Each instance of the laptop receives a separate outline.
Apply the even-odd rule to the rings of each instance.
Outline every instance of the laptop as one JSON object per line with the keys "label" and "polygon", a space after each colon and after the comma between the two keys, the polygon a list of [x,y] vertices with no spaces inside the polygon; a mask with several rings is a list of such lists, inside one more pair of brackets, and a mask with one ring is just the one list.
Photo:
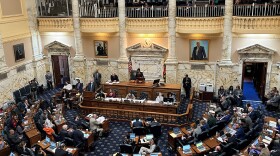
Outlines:
{"label": "laptop", "polygon": [[182,133],[181,132],[180,130],[179,127],[175,127],[174,129],[173,127],[173,132],[176,134]]}
{"label": "laptop", "polygon": [[50,142],[50,138],[46,136],[46,138],[44,142],[46,144]]}
{"label": "laptop", "polygon": [[49,148],[52,150],[56,148],[56,143],[55,142],[51,142],[51,144]]}
{"label": "laptop", "polygon": [[202,142],[201,141],[197,143],[196,146],[197,147],[199,151],[204,151],[205,149],[205,147],[204,147]]}
{"label": "laptop", "polygon": [[152,138],[153,140],[153,134],[148,134],[147,133],[146,138],[149,142]]}
{"label": "laptop", "polygon": [[190,145],[184,145],[183,148],[183,153],[185,154],[192,153],[190,147],[191,149]]}
{"label": "laptop", "polygon": [[135,137],[135,133],[130,133],[130,139],[134,139]]}

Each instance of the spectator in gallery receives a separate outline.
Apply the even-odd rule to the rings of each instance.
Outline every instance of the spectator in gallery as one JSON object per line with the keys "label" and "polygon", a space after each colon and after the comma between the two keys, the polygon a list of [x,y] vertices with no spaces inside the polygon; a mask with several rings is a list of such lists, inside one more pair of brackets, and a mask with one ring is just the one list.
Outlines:
{"label": "spectator in gallery", "polygon": [[111,75],[111,82],[118,82],[119,80],[118,76],[114,73]]}
{"label": "spectator in gallery", "polygon": [[164,98],[165,97],[163,97],[161,92],[159,92],[157,98],[156,97],[156,102],[160,102],[159,103],[163,102]]}

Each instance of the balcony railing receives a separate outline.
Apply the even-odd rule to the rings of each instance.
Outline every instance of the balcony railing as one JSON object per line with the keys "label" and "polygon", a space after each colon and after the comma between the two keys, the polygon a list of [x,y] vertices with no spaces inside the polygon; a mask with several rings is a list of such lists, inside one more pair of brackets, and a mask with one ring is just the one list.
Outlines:
{"label": "balcony railing", "polygon": [[46,32],[66,32],[73,31],[73,19],[71,18],[38,18],[38,21],[39,31]]}
{"label": "balcony railing", "polygon": [[233,15],[236,16],[273,16],[280,15],[280,4],[270,4],[264,3],[266,4],[261,4],[243,5],[234,5],[233,10]]}
{"label": "balcony railing", "polygon": [[39,17],[68,17],[72,15],[72,0],[47,0],[49,1],[43,0],[37,0],[37,4],[38,14]]}
{"label": "balcony railing", "polygon": [[168,18],[128,18],[126,21],[126,26],[127,32],[138,33],[154,33],[167,32],[168,30]]}
{"label": "balcony railing", "polygon": [[217,17],[224,16],[225,6],[221,5],[211,5],[199,6],[193,5],[195,6],[189,6],[177,7],[177,17]]}
{"label": "balcony railing", "polygon": [[81,30],[83,32],[117,32],[119,31],[118,22],[118,18],[80,18]]}
{"label": "balcony railing", "polygon": [[143,7],[127,7],[126,10],[126,17],[131,18],[155,18],[168,17],[168,8],[164,6],[158,6],[154,7],[154,6],[149,7],[145,7],[141,6]]}
{"label": "balcony railing", "polygon": [[98,8],[96,4],[90,3],[86,3],[79,6],[79,13],[80,17],[84,17],[97,18],[111,18],[118,17],[118,8],[116,7],[104,7]]}

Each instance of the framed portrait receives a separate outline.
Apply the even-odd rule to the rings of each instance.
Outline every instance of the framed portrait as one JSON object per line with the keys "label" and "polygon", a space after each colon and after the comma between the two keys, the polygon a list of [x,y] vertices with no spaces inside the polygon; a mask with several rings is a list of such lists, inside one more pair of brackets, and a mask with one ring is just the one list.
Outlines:
{"label": "framed portrait", "polygon": [[107,41],[95,40],[94,42],[95,56],[98,57],[108,57],[108,45]]}
{"label": "framed portrait", "polygon": [[209,40],[190,40],[190,60],[193,61],[208,61],[209,57]]}
{"label": "framed portrait", "polygon": [[17,62],[25,59],[25,56],[24,45],[22,42],[21,44],[13,45],[14,54],[15,58],[16,63]]}

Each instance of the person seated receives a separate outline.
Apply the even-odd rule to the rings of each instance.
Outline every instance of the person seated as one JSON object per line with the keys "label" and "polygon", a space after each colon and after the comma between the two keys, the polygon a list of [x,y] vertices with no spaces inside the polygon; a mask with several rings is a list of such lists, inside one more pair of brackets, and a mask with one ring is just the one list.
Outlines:
{"label": "person seated", "polygon": [[103,128],[100,128],[100,126],[102,123],[97,120],[98,118],[99,117],[95,114],[94,113],[90,119],[89,124],[90,122],[90,129],[91,131],[99,133],[99,137],[101,137],[103,132]]}
{"label": "person seated", "polygon": [[227,136],[223,139],[224,143],[236,143],[236,141],[235,137],[233,137],[230,133],[226,133],[225,136]]}
{"label": "person seated", "polygon": [[208,131],[210,128],[208,124],[205,120],[201,120],[200,123],[202,132],[203,131]]}
{"label": "person seated", "polygon": [[108,93],[107,93],[106,97],[113,98],[117,97],[116,96],[115,91],[114,91],[110,88]]}
{"label": "person seated", "polygon": [[63,149],[67,148],[65,146],[65,144],[61,143],[63,144],[59,144],[61,145],[57,147],[54,154],[56,156],[67,156],[70,154],[68,152]]}
{"label": "person seated", "polygon": [[223,98],[221,97],[226,96],[226,91],[223,86],[220,86],[219,90],[218,88],[218,99]]}
{"label": "person seated", "polygon": [[78,90],[79,93],[82,93],[83,91],[83,83],[80,82],[80,79],[76,79],[77,83],[76,84],[75,89]]}
{"label": "person seated", "polygon": [[65,89],[69,91],[71,91],[73,88],[71,83],[70,85],[70,83],[66,81],[65,85],[64,85],[63,89]]}
{"label": "person seated", "polygon": [[250,129],[254,128],[253,127],[253,123],[250,117],[249,118],[249,114],[245,113],[244,116],[244,121],[246,125],[246,127],[248,127]]}
{"label": "person seated", "polygon": [[227,95],[229,96],[233,96],[234,92],[233,86],[230,86],[228,90],[227,91]]}
{"label": "person seated", "polygon": [[176,97],[173,93],[169,92],[167,93],[167,97],[173,99],[173,102],[176,102]]}
{"label": "person seated", "polygon": [[132,122],[132,127],[143,127],[143,123],[142,120],[137,117],[136,116],[135,120],[132,121],[131,124]]}
{"label": "person seated", "polygon": [[229,110],[226,110],[225,115],[219,119],[222,121],[228,122],[231,118],[231,115]]}
{"label": "person seated", "polygon": [[50,115],[47,115],[47,119],[46,117],[45,123],[47,126],[48,127],[54,128],[52,127],[56,126],[52,123],[51,119],[52,120]]}
{"label": "person seated", "polygon": [[269,150],[264,143],[260,143],[258,147],[252,145],[249,151],[249,155],[253,155],[266,156],[270,156],[270,152]]}
{"label": "person seated", "polygon": [[43,129],[48,137],[52,140],[54,140],[54,138],[52,134],[56,132],[52,129],[52,128],[47,126],[47,124],[44,124],[44,128]]}
{"label": "person seated", "polygon": [[96,85],[93,78],[92,80],[89,80],[91,81],[87,84],[86,89],[86,91],[95,92],[95,91],[97,88],[96,89]]}
{"label": "person seated", "polygon": [[75,140],[74,142],[74,146],[81,145],[82,148],[82,144],[83,146],[85,140],[87,139],[85,137],[84,139],[84,134],[81,130],[82,128],[80,125],[78,128],[75,126],[74,126],[73,130],[74,128],[72,135],[73,140]]}
{"label": "person seated", "polygon": [[63,124],[62,129],[59,133],[59,136],[62,141],[66,138],[64,137],[69,137],[68,130],[68,125],[64,125]]}
{"label": "person seated", "polygon": [[236,131],[235,135],[234,135],[236,139],[244,140],[243,139],[245,138],[245,134],[244,129],[240,124],[236,124],[235,127]]}
{"label": "person seated", "polygon": [[221,146],[216,146],[214,151],[212,152],[208,152],[210,153],[206,156],[217,156],[221,154],[222,152]]}
{"label": "person seated", "polygon": [[208,124],[210,128],[216,125],[217,120],[214,116],[214,114],[210,113],[208,113],[208,115],[207,124]]}
{"label": "person seated", "polygon": [[274,96],[278,91],[276,87],[273,87],[271,91],[269,91],[268,95],[267,93],[267,98],[270,99],[274,97]]}
{"label": "person seated", "polygon": [[136,99],[136,98],[132,92],[130,92],[126,95],[125,99],[133,100]]}
{"label": "person seated", "polygon": [[179,146],[183,146],[189,144],[190,141],[193,140],[193,137],[189,135],[185,134],[187,135],[182,135],[182,137],[177,138],[177,140],[179,144]]}
{"label": "person seated", "polygon": [[216,108],[215,111],[217,113],[221,112],[228,109],[230,105],[229,100],[225,97],[227,96],[223,96],[220,101],[222,103],[218,105],[220,106]]}
{"label": "person seated", "polygon": [[118,77],[114,72],[111,76],[111,82],[119,82],[119,78]]}
{"label": "person seated", "polygon": [[155,143],[154,138],[149,141],[149,145],[150,147],[149,148],[145,147],[141,147],[139,153],[139,154],[144,155],[149,154],[153,152],[154,152],[155,148],[156,148],[156,144]]}
{"label": "person seated", "polygon": [[101,99],[106,97],[105,93],[101,90],[103,89],[99,89],[99,90],[95,95],[95,99]]}
{"label": "person seated", "polygon": [[254,110],[253,107],[249,107],[248,110],[249,117],[250,117],[253,122],[257,120],[260,116],[260,113],[259,112]]}
{"label": "person seated", "polygon": [[16,152],[21,154],[22,155],[30,155],[30,149],[26,147],[26,142],[23,141],[22,140],[18,146],[16,146]]}
{"label": "person seated", "polygon": [[196,123],[192,129],[193,129],[192,134],[192,135],[196,140],[199,134],[200,135],[202,132],[201,127],[199,123],[199,119],[197,122],[196,120]]}
{"label": "person seated", "polygon": [[243,110],[242,113],[248,113],[248,108],[252,106],[251,105],[250,103],[246,103],[246,105]]}
{"label": "person seated", "polygon": [[163,97],[161,92],[159,92],[157,97],[155,101],[159,103],[162,103],[164,99],[164,97]]}
{"label": "person seated", "polygon": [[145,80],[143,73],[143,72],[140,71],[140,68],[138,68],[136,72],[136,81],[139,82],[144,82]]}
{"label": "person seated", "polygon": [[274,105],[278,106],[279,101],[280,103],[280,98],[279,91],[276,91],[276,92],[272,98],[267,101],[266,106],[267,104],[267,109],[268,109],[272,108],[270,107]]}
{"label": "person seated", "polygon": [[243,92],[239,85],[237,86],[236,87],[236,88],[233,93],[234,95],[235,101],[237,102],[237,106],[240,106],[242,103]]}

